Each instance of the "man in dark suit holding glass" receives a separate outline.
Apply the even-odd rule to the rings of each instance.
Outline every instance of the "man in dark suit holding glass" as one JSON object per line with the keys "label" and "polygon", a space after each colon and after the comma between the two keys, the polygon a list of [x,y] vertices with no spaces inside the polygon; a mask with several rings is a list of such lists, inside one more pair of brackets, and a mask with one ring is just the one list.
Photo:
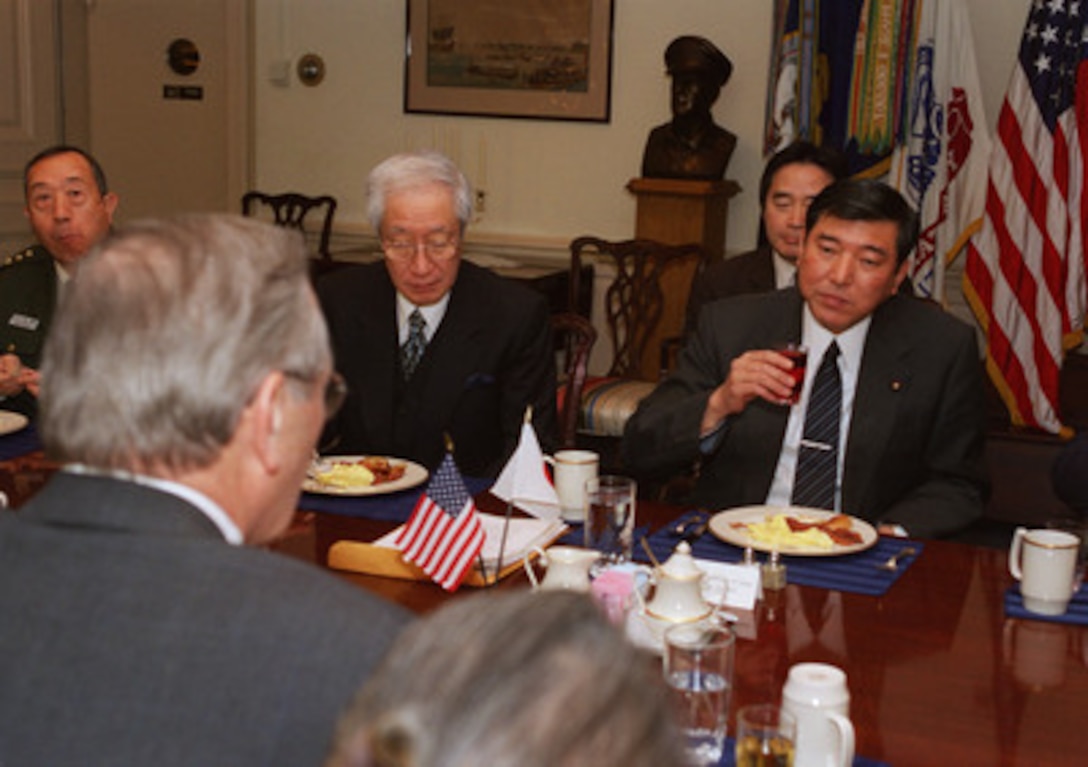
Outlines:
{"label": "man in dark suit holding glass", "polygon": [[[643,402],[627,426],[623,444],[624,461],[635,472],[666,473],[683,469],[702,459],[694,500],[713,509],[758,504],[813,506],[797,501],[797,489],[808,489],[810,457],[819,455],[826,472],[821,475],[822,506],[865,518],[889,533],[926,537],[951,534],[981,516],[986,483],[983,462],[983,388],[974,331],[933,304],[897,292],[906,275],[908,255],[917,237],[917,218],[905,200],[890,187],[876,182],[844,180],[825,188],[808,207],[804,245],[798,263],[797,286],[767,294],[743,296],[711,303],[701,312],[695,333],[682,354],[676,371]],[[807,410],[825,366],[836,411],[821,424],[835,426],[833,438],[810,438]],[[793,391],[792,360],[774,349],[788,342],[805,344],[810,355],[798,404],[787,406]]]}

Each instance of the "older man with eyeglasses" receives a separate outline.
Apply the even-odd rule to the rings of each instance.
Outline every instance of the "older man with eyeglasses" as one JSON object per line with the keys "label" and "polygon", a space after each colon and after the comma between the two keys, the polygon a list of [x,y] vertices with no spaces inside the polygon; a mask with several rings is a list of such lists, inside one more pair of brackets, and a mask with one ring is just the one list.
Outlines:
{"label": "older man with eyeglasses", "polygon": [[526,407],[532,404],[534,425],[545,450],[553,446],[556,429],[555,368],[547,305],[542,295],[462,259],[463,236],[472,212],[472,191],[466,178],[448,158],[436,152],[425,151],[392,156],[373,169],[368,180],[368,216],[381,241],[384,261],[334,272],[319,283],[318,292],[328,322],[337,363],[349,386],[347,401],[325,434],[326,451],[397,456],[435,468],[443,456],[445,433],[453,439],[457,464],[464,473],[481,477],[494,477],[515,447]]}
{"label": "older man with eyeglasses", "polygon": [[301,562],[255,547],[270,543],[289,526],[317,436],[341,397],[324,326],[308,277],[304,245],[297,233],[242,217],[215,214],[133,222],[84,256],[57,313],[43,356],[39,431],[48,455],[64,466],[19,512],[0,515],[0,765],[220,765],[266,767],[319,764],[328,748],[338,715],[411,616],[401,608]]}

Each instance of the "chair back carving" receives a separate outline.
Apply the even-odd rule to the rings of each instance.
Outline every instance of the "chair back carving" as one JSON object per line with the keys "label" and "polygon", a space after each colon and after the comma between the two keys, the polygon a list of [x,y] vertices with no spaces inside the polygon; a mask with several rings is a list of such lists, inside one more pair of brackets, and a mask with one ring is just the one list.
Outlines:
{"label": "chair back carving", "polygon": [[611,241],[585,235],[571,241],[571,301],[578,293],[582,262],[586,257],[611,263],[615,270],[615,276],[604,296],[605,321],[614,352],[608,376],[657,381],[660,375],[662,341],[681,333],[690,283],[696,271],[705,267],[707,256],[700,244],[670,245],[646,239]]}
{"label": "chair back carving", "polygon": [[560,437],[560,447],[570,448],[575,446],[582,396],[588,372],[589,357],[597,336],[596,331],[588,319],[571,312],[551,314],[551,326],[560,363],[560,380],[558,393]]}
{"label": "chair back carving", "polygon": [[295,229],[301,232],[308,241],[316,237],[317,245],[315,251],[317,260],[325,264],[331,263],[330,241],[334,215],[338,204],[334,197],[327,195],[312,197],[293,192],[278,194],[270,194],[257,191],[249,191],[242,198],[242,211],[244,216],[260,216],[258,206],[263,206],[271,211],[273,223],[282,227]]}

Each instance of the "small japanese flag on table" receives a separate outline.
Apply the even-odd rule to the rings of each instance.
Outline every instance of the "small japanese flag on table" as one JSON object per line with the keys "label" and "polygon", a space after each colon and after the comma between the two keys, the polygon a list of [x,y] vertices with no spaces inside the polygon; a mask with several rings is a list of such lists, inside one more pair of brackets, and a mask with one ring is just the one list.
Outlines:
{"label": "small japanese flag on table", "polygon": [[527,415],[517,448],[503,469],[491,490],[492,495],[517,506],[537,518],[556,521],[560,516],[559,501],[555,490],[545,471],[543,454],[534,430]]}
{"label": "small japanese flag on table", "polygon": [[485,536],[475,505],[451,456],[448,452],[430,479],[411,516],[395,540],[396,547],[400,549],[404,558],[418,566],[437,583],[449,592],[457,589],[483,547]]}

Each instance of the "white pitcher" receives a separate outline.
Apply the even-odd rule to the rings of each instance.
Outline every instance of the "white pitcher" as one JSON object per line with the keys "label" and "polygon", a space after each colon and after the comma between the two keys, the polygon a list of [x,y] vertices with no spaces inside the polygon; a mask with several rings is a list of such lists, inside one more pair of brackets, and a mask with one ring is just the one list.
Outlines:
{"label": "white pitcher", "polygon": [[[553,546],[546,550],[538,546],[533,548],[531,553],[524,560],[524,567],[533,589],[553,590],[569,590],[583,592],[588,592],[590,588],[589,570],[592,565],[599,558],[599,552],[570,546]],[[531,562],[533,552],[537,554],[540,562],[546,569],[544,578],[539,583]]]}

